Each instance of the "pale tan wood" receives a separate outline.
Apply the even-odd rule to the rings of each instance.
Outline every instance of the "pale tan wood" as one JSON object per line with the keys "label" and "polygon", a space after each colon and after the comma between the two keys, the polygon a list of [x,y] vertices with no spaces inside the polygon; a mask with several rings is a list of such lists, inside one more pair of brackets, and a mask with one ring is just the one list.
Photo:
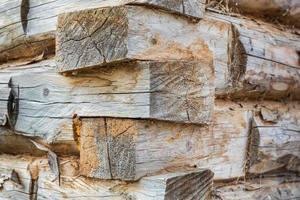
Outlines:
{"label": "pale tan wood", "polygon": [[278,170],[287,170],[296,172],[300,172],[300,146],[299,142],[300,138],[300,126],[299,121],[300,115],[299,108],[299,104],[290,107],[284,106],[277,108],[272,108],[266,107],[261,109],[256,115],[253,120],[252,129],[250,136],[249,161],[249,167],[248,172],[252,174],[261,174]]}
{"label": "pale tan wood", "polygon": [[251,179],[247,180],[244,182],[242,181],[224,184],[214,183],[215,190],[214,188],[213,194],[214,194],[212,199],[217,200],[252,200],[275,199],[299,199],[300,195],[299,186],[300,186],[299,177],[295,176],[286,176],[282,177],[271,177]]}
{"label": "pale tan wood", "polygon": [[[104,178],[127,179],[137,179],[142,176],[164,169],[170,168],[193,167],[206,167],[212,170],[215,174],[215,179],[221,179],[242,176],[245,163],[246,149],[247,139],[247,135],[249,130],[250,114],[247,109],[241,109],[238,105],[222,103],[217,107],[212,124],[208,127],[197,125],[180,124],[158,121],[137,120],[127,119],[123,120],[110,118],[102,119],[95,118],[91,119],[86,118],[82,120],[82,124],[80,137],[81,145],[81,168],[82,174],[92,177]],[[236,148],[239,148],[239,155],[236,154]]]}

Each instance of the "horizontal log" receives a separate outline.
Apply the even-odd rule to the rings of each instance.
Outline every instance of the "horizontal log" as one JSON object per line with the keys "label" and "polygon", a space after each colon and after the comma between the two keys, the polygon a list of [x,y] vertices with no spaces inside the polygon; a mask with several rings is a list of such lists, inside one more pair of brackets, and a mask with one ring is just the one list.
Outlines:
{"label": "horizontal log", "polygon": [[74,70],[100,65],[105,65],[112,62],[130,60],[154,60],[158,61],[187,59],[185,60],[209,60],[213,57],[213,62],[215,67],[216,81],[216,88],[222,87],[232,79],[230,72],[234,62],[239,59],[235,57],[234,51],[236,48],[234,37],[234,31],[230,24],[209,20],[202,20],[197,23],[193,21],[160,11],[141,7],[131,6],[120,6],[118,7],[97,9],[61,14],[58,19],[57,40],[57,67],[58,71],[62,72]]}
{"label": "horizontal log", "polygon": [[58,135],[62,130],[67,130],[72,136],[72,119],[75,115],[88,117],[99,116],[99,112],[103,116],[158,119],[191,123],[209,123],[211,119],[211,114],[214,105],[213,70],[211,66],[207,63],[200,64],[199,62],[183,61],[178,62],[172,61],[170,62],[136,62],[121,64],[104,68],[79,73],[75,76],[63,76],[52,71],[22,73],[21,75],[12,75],[11,79],[11,83],[19,86],[19,109],[14,129],[19,132],[33,136],[41,136],[50,141]]}
{"label": "horizontal log", "polygon": [[[167,122],[142,120],[107,118],[82,118],[80,131],[81,163],[80,162],[81,174],[91,177],[107,179],[116,179],[135,180],[147,174],[151,174],[164,169],[173,168],[173,169],[185,167],[203,167],[211,169],[215,174],[216,179],[228,178],[242,175],[244,160],[244,154],[236,155],[233,149],[238,146],[241,147],[246,147],[247,139],[248,123],[249,117],[247,111],[234,111],[230,112],[226,109],[218,111],[215,115],[214,121],[209,127],[205,126],[190,124],[176,124]],[[239,151],[244,151],[243,148]]]}
{"label": "horizontal log", "polygon": [[205,7],[205,2],[202,0],[186,0],[182,1],[168,0],[160,1],[154,0],[113,0],[109,1],[103,0],[94,0],[90,1],[80,0],[75,1],[69,0],[56,0],[58,1],[46,0],[42,1],[36,0],[25,1],[19,0],[3,0],[0,5],[0,15],[1,19],[0,26],[0,63],[9,60],[21,58],[25,58],[29,59],[38,55],[45,54],[43,55],[52,54],[55,52],[55,36],[57,16],[61,13],[85,9],[89,9],[99,7],[103,7],[121,5],[128,3],[161,8],[168,11],[173,12],[187,16],[198,18],[202,18]]}
{"label": "horizontal log", "polygon": [[290,67],[286,65],[271,61],[258,58],[252,56],[248,56],[246,66],[245,64],[244,72],[240,74],[238,79],[235,82],[232,87],[230,86],[225,90],[216,92],[217,98],[246,99],[257,99],[280,100],[284,99],[295,100],[300,100],[300,68]]}
{"label": "horizontal log", "polygon": [[294,27],[300,27],[300,11],[299,13],[300,4],[298,0],[290,0],[292,1],[280,0],[273,1],[271,0],[260,0],[253,3],[251,1],[243,0],[230,0],[225,2],[219,1],[211,1],[210,7],[218,9],[226,8],[225,11],[228,12],[236,12],[236,13],[249,15],[263,19],[274,23],[274,21],[293,26]]}
{"label": "horizontal log", "polygon": [[275,26],[274,25],[257,20],[252,20],[248,18],[244,17],[236,17],[223,14],[220,14],[213,10],[206,13],[205,19],[219,20],[220,21],[229,23],[233,25],[238,32],[237,36],[241,42],[244,52],[247,56],[251,56],[266,60],[268,60],[285,65],[296,68],[300,68],[299,58],[300,44],[300,38],[296,33],[295,35],[291,29],[282,30]]}
{"label": "horizontal log", "polygon": [[12,182],[13,178],[5,178],[3,187],[0,193],[0,198],[7,199],[74,199],[119,199],[124,200],[130,198],[141,200],[147,199],[151,200],[158,199],[207,199],[211,194],[213,173],[208,170],[178,171],[180,172],[165,172],[161,174],[143,178],[137,182],[129,183],[117,181],[104,181],[86,178],[79,176],[79,169],[77,157],[66,157],[60,158],[61,185],[58,185],[57,182],[53,182],[53,174],[48,164],[48,160],[43,157],[13,156],[2,154],[0,157],[0,175],[0,179],[14,170],[19,178],[21,186],[17,187],[18,185]]}
{"label": "horizontal log", "polygon": [[[157,175],[143,178],[137,182],[133,183],[127,183],[116,181],[104,181],[85,178],[81,176],[79,178],[78,164],[75,160],[65,159],[60,162],[67,162],[61,165],[62,177],[62,186],[52,183],[48,176],[52,174],[47,168],[41,171],[39,181],[38,183],[39,187],[37,195],[38,199],[47,199],[51,198],[60,199],[63,197],[69,199],[75,198],[78,199],[123,199],[121,200],[130,198],[139,200],[146,199],[190,199],[194,198],[203,199],[211,194],[212,180],[213,174],[208,170],[202,170],[186,172],[167,172]],[[183,184],[189,186],[188,189]]]}
{"label": "horizontal log", "polygon": [[270,109],[267,107],[260,110],[254,118],[253,121],[252,130],[250,135],[249,164],[248,172],[252,174],[261,174],[278,170],[287,170],[296,172],[300,172],[300,133],[300,125],[298,120],[300,116],[299,107],[300,103],[296,106],[289,108],[285,106],[279,109],[277,108]]}
{"label": "horizontal log", "polygon": [[235,70],[233,77],[236,77],[232,85],[223,90],[217,90],[217,95],[221,97],[257,99],[259,98],[264,99],[276,100],[284,98],[299,100],[300,96],[300,84],[299,80],[300,74],[300,62],[299,64],[300,57],[299,53],[300,49],[300,37],[296,34],[292,34],[290,30],[281,30],[274,26],[260,21],[254,21],[250,19],[219,14],[215,12],[211,11],[206,13],[206,18],[216,20],[220,20],[224,22],[231,23],[237,31],[237,38],[241,43],[240,50],[238,51],[241,55],[242,61],[239,66]]}
{"label": "horizontal log", "polygon": [[274,199],[300,199],[300,193],[299,188],[300,184],[299,177],[293,176],[291,177],[287,176],[282,177],[270,177],[253,179],[247,180],[243,182],[236,183],[236,181],[232,184],[222,184],[214,183],[215,188],[213,194],[214,194],[212,199],[217,200],[223,199],[224,200],[241,200]]}

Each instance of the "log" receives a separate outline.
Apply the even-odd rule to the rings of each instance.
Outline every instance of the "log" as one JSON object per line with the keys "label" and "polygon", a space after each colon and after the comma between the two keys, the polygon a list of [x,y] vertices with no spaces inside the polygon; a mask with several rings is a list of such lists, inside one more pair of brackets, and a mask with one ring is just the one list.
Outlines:
{"label": "log", "polygon": [[[81,174],[90,177],[108,179],[136,180],[145,175],[154,173],[161,170],[170,168],[195,167],[206,167],[212,170],[215,174],[216,179],[228,178],[236,176],[241,176],[243,172],[244,156],[242,153],[237,156],[232,149],[238,146],[246,146],[247,140],[247,122],[248,118],[247,111],[240,111],[230,112],[221,110],[216,115],[213,122],[210,127],[191,124],[177,124],[168,122],[131,119],[105,118],[82,118],[80,132],[80,160]],[[230,124],[230,122],[236,122],[235,126]]]}
{"label": "log", "polygon": [[216,10],[211,10],[207,12],[205,18],[215,20],[219,20],[223,22],[231,23],[237,31],[236,37],[241,43],[240,51],[237,51],[242,55],[238,56],[242,59],[241,65],[234,72],[236,78],[231,86],[224,90],[217,90],[217,95],[221,98],[229,97],[235,99],[259,99],[257,98],[275,100],[286,98],[299,100],[300,96],[300,84],[299,80],[300,74],[300,58],[299,54],[300,48],[300,38],[297,34],[293,34],[290,30],[281,30],[270,24],[259,21],[254,21],[245,17],[241,18],[219,14]]}
{"label": "log", "polygon": [[260,59],[256,57],[249,56],[244,71],[240,76],[238,80],[233,84],[233,87],[229,87],[224,91],[216,93],[217,98],[225,98],[246,100],[249,99],[257,99],[280,100],[284,99],[291,100],[300,100],[300,68],[290,67],[286,65],[274,62],[268,60]]}
{"label": "log", "polygon": [[197,23],[193,21],[164,12],[147,8],[132,6],[121,6],[109,8],[95,9],[63,14],[58,17],[57,42],[57,68],[59,72],[63,72],[87,68],[92,66],[105,65],[112,62],[119,62],[129,60],[153,60],[160,61],[185,59],[186,60],[208,60],[214,58],[215,73],[218,78],[216,81],[216,88],[224,87],[232,78],[230,73],[233,67],[233,63],[238,64],[239,58],[235,58],[234,52],[236,48],[234,36],[234,31],[230,25],[226,23],[221,23],[214,20],[202,20]]}
{"label": "log", "polygon": [[227,184],[221,183],[214,183],[213,200],[248,200],[279,199],[300,199],[299,185],[300,187],[299,177],[293,176],[290,179],[287,175],[283,177],[271,177],[261,178],[246,180],[245,182],[233,183],[232,184],[228,183]]}
{"label": "log", "polygon": [[[39,199],[89,199],[123,199],[121,200],[130,199],[135,199],[139,200],[146,199],[183,199],[204,199],[209,196],[211,191],[213,174],[208,170],[198,170],[183,172],[165,172],[161,174],[143,178],[137,182],[129,183],[117,181],[106,181],[86,178],[78,175],[79,173],[78,169],[79,167],[76,159],[68,158],[63,158],[60,165],[62,174],[61,187],[51,181],[51,172],[48,167],[41,168],[40,174],[39,175],[37,197]],[[186,188],[181,184],[186,184]]]}
{"label": "log", "polygon": [[238,38],[241,42],[244,49],[244,53],[248,56],[256,57],[261,59],[268,60],[273,62],[280,63],[292,67],[299,68],[300,66],[299,60],[300,42],[300,37],[296,34],[290,29],[282,30],[275,26],[271,24],[263,22],[259,20],[252,20],[248,18],[244,17],[237,17],[221,14],[219,14],[216,10],[211,9],[207,12],[205,18],[215,20],[232,24],[238,32]]}
{"label": "log", "polygon": [[299,145],[300,137],[300,125],[298,120],[300,116],[299,107],[299,102],[297,104],[291,107],[284,106],[280,109],[276,108],[271,109],[267,107],[261,109],[253,119],[252,127],[250,136],[249,153],[249,162],[248,173],[253,174],[258,174],[269,173],[280,170],[289,171],[300,172],[300,143]]}
{"label": "log", "polygon": [[14,127],[15,130],[31,136],[39,136],[50,141],[58,135],[63,130],[68,131],[73,136],[72,120],[73,116],[80,116],[91,117],[100,115],[103,116],[158,119],[190,123],[209,123],[214,105],[214,81],[213,70],[209,63],[203,63],[188,61],[168,62],[135,62],[115,65],[104,68],[79,73],[75,76],[63,76],[52,71],[22,73],[11,77],[11,83],[15,85],[19,85],[19,110],[16,123]]}
{"label": "log", "polygon": [[182,1],[168,0],[161,1],[153,0],[113,0],[109,1],[103,0],[95,0],[91,1],[79,0],[75,1],[69,0],[56,0],[58,1],[46,0],[42,1],[36,0],[25,1],[19,0],[3,0],[0,5],[0,15],[1,19],[0,26],[0,63],[6,62],[8,60],[23,58],[30,59],[35,56],[43,54],[44,56],[55,53],[55,36],[57,15],[66,11],[72,11],[102,7],[121,5],[128,3],[153,7],[157,7],[172,12],[186,16],[196,18],[202,18],[205,7],[205,2],[202,0],[186,0]]}
{"label": "log", "polygon": [[219,1],[211,1],[210,7],[217,8],[215,9],[220,9],[220,2],[223,3],[223,8],[226,7],[226,12],[232,12],[249,15],[263,19],[274,23],[278,23],[278,22],[300,28],[300,11],[299,13],[300,4],[298,0],[293,0],[289,1],[283,0],[278,0],[274,1],[270,0],[259,0],[254,3],[250,1],[244,0],[230,0],[225,2]]}

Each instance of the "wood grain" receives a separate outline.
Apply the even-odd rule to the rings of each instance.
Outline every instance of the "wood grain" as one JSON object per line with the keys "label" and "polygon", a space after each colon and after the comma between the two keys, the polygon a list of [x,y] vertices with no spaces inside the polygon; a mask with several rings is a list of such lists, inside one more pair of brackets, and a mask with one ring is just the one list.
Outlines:
{"label": "wood grain", "polygon": [[214,105],[214,79],[212,66],[208,63],[203,63],[187,61],[181,61],[179,62],[172,61],[168,62],[137,62],[121,64],[116,65],[79,73],[74,76],[63,76],[50,70],[49,71],[33,73],[23,73],[19,75],[12,76],[11,82],[15,85],[19,85],[20,94],[18,119],[15,125],[15,130],[33,136],[39,136],[50,141],[56,137],[62,130],[68,130],[72,135],[72,119],[74,115],[87,117],[100,116],[126,117],[133,118],[149,118],[191,123],[209,123]]}
{"label": "wood grain", "polygon": [[298,100],[300,97],[300,89],[299,85],[300,69],[299,57],[300,45],[300,38],[297,34],[293,34],[291,30],[287,29],[283,31],[277,27],[271,24],[265,23],[259,20],[255,21],[245,17],[236,17],[220,14],[213,10],[206,13],[206,17],[210,19],[223,21],[232,24],[237,31],[236,35],[241,44],[240,56],[244,60],[235,72],[237,77],[234,81],[232,87],[216,93],[222,98],[226,97],[248,99],[270,99],[274,100],[286,98]]}
{"label": "wood grain", "polygon": [[20,184],[16,184],[15,182],[10,179],[5,179],[0,192],[0,199],[10,199],[14,200],[23,199],[27,199],[29,200],[31,195],[32,195],[31,187],[33,183],[32,179],[33,179],[29,170],[28,170],[30,167],[30,163],[33,162],[34,158],[27,156],[12,156],[4,154],[0,154],[0,176],[2,176],[4,171],[4,175],[6,170],[11,172],[13,169],[18,175],[20,182]]}
{"label": "wood grain", "polygon": [[275,199],[298,199],[300,196],[299,187],[300,183],[299,181],[299,177],[295,176],[287,176],[280,177],[267,177],[263,178],[249,179],[244,182],[241,181],[237,183],[238,182],[223,184],[214,183],[215,187],[213,193],[214,194],[212,199],[217,200],[252,200]]}
{"label": "wood grain", "polygon": [[81,151],[81,170],[84,175],[97,178],[135,180],[145,175],[169,168],[178,169],[185,167],[191,168],[195,167],[211,169],[215,174],[215,178],[218,179],[240,176],[243,174],[244,157],[246,153],[242,148],[237,156],[233,149],[239,146],[246,146],[247,140],[249,118],[247,110],[243,110],[230,111],[223,106],[215,115],[213,122],[210,127],[191,124],[181,124],[159,121],[125,119],[107,118],[82,118],[82,124],[80,137]]}
{"label": "wood grain", "polygon": [[215,68],[216,80],[216,88],[222,88],[233,79],[230,72],[238,62],[239,58],[234,58],[239,55],[234,53],[236,48],[234,31],[229,23],[224,23],[212,20],[203,20],[196,22],[157,10],[147,8],[132,6],[119,6],[119,7],[96,9],[70,13],[60,15],[58,19],[57,39],[56,43],[57,51],[57,69],[61,72],[75,70],[127,60],[157,60],[161,61],[168,60],[178,60],[182,59],[189,60],[209,60],[213,57],[213,63]]}
{"label": "wood grain", "polygon": [[[70,158],[64,158],[61,160],[62,181],[61,179],[62,185],[60,186],[52,182],[49,176],[51,173],[48,167],[41,168],[40,175],[38,184],[39,188],[37,194],[38,199],[61,199],[59,198],[70,199],[74,198],[81,199],[123,199],[121,200],[130,199],[146,200],[175,199],[205,199],[211,192],[213,175],[211,171],[202,169],[201,170],[170,172],[165,172],[161,174],[142,178],[142,179],[137,182],[103,181],[104,180],[86,178],[82,176],[78,176],[79,173],[77,160]],[[183,186],[183,184],[189,185],[189,188]]]}
{"label": "wood grain", "polygon": [[262,109],[254,118],[250,137],[249,160],[249,167],[248,172],[252,174],[261,174],[278,170],[299,172],[300,168],[300,148],[299,143],[300,137],[299,110],[295,107],[284,107],[271,109],[267,107]]}
{"label": "wood grain", "polygon": [[0,15],[1,19],[0,26],[0,64],[8,60],[19,59],[29,59],[41,54],[47,55],[55,53],[55,36],[57,16],[61,13],[79,10],[101,7],[114,6],[128,4],[141,5],[149,7],[153,7],[163,9],[169,12],[173,12],[194,18],[202,18],[205,7],[204,0],[186,0],[182,1],[166,0],[162,1],[150,0],[92,0],[88,1],[82,0],[58,0],[54,1],[50,0],[30,0],[27,6],[21,4],[26,1],[16,0],[3,0],[0,5]]}

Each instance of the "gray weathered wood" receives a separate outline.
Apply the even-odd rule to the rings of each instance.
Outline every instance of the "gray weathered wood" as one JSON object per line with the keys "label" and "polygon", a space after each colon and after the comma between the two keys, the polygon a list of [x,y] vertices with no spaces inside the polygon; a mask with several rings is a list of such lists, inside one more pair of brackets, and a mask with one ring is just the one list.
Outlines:
{"label": "gray weathered wood", "polygon": [[7,60],[22,58],[32,59],[31,58],[44,53],[45,55],[54,53],[56,24],[57,16],[61,13],[85,9],[121,5],[128,3],[153,7],[158,7],[166,10],[172,12],[198,18],[202,18],[205,7],[205,2],[202,0],[183,0],[185,1],[169,0],[160,1],[154,0],[87,0],[59,0],[55,1],[49,0],[32,0],[28,1],[29,6],[24,3],[28,0],[3,0],[0,4],[0,18],[2,19],[0,22],[0,62],[4,62]]}
{"label": "gray weathered wood", "polygon": [[299,120],[300,116],[299,107],[299,102],[297,105],[290,107],[282,106],[284,107],[270,109],[267,107],[262,109],[254,118],[250,137],[249,160],[249,167],[248,172],[252,174],[260,174],[270,172],[276,170],[288,170],[298,172],[300,171],[300,125]]}
{"label": "gray weathered wood", "polygon": [[219,20],[230,23],[234,26],[237,31],[237,36],[241,43],[241,48],[238,52],[243,55],[240,65],[234,72],[236,78],[233,83],[232,87],[228,86],[227,90],[217,90],[217,94],[222,97],[229,96],[233,98],[258,98],[271,99],[275,100],[284,98],[299,99],[300,97],[300,71],[299,55],[300,47],[300,37],[296,34],[291,33],[291,30],[287,29],[284,31],[270,24],[259,21],[254,21],[245,17],[241,18],[219,14],[213,11],[211,11],[206,13],[206,18],[215,20]]}
{"label": "gray weathered wood", "polygon": [[248,55],[244,70],[239,76],[239,78],[235,81],[234,85],[221,92],[220,91],[216,94],[218,98],[247,99],[260,99],[279,100],[283,99],[300,100],[300,68],[292,67],[279,63],[268,60],[266,60],[251,56]]}
{"label": "gray weathered wood", "polygon": [[291,199],[300,199],[300,190],[299,192],[300,182],[299,177],[295,176],[287,177],[271,177],[251,179],[244,182],[241,181],[239,182],[234,181],[233,183],[222,184],[214,183],[215,188],[213,192],[213,198],[211,199],[218,200],[255,200],[278,199],[282,199],[286,200]]}
{"label": "gray weathered wood", "polygon": [[206,13],[206,18],[215,20],[219,20],[225,22],[230,23],[237,29],[238,33],[238,38],[241,42],[244,49],[246,55],[283,64],[292,67],[300,68],[299,59],[299,54],[297,53],[300,49],[300,38],[298,34],[293,34],[293,30],[289,29],[282,30],[275,26],[274,25],[257,20],[252,20],[248,18],[244,17],[237,17],[226,15],[220,14],[212,10]]}
{"label": "gray weathered wood", "polygon": [[[108,181],[86,178],[79,175],[77,159],[63,158],[61,160],[62,184],[59,186],[51,181],[51,177],[52,175],[48,167],[41,169],[39,176],[38,186],[39,186],[37,194],[38,199],[88,199],[92,200],[101,198],[102,199],[116,199],[159,200],[178,199],[182,200],[189,199],[208,199],[211,192],[213,175],[211,171],[207,170],[180,171],[178,172],[162,172],[161,174],[143,178],[137,182],[128,183],[112,180],[113,181]],[[42,162],[45,163],[44,159]]]}
{"label": "gray weathered wood", "polygon": [[64,129],[70,129],[72,133],[72,119],[74,115],[90,117],[99,115],[104,116],[139,118],[150,118],[191,123],[209,123],[214,105],[214,78],[212,66],[208,63],[204,63],[188,61],[172,61],[168,62],[136,62],[121,64],[79,73],[75,76],[63,76],[52,71],[38,73],[25,73],[11,77],[11,83],[15,85],[19,85],[19,112],[15,126],[15,130],[33,136],[41,136],[50,141],[54,138]]}
{"label": "gray weathered wood", "polygon": [[0,199],[5,199],[18,200],[20,199],[29,200],[32,193],[31,189],[32,183],[33,183],[31,174],[29,170],[28,169],[30,168],[30,164],[34,159],[34,158],[27,156],[12,156],[4,154],[0,154],[0,182],[1,180],[1,174],[7,175],[7,171],[11,173],[13,169],[18,175],[20,182],[21,183],[17,184],[11,178],[5,179],[3,180],[2,187],[0,191]]}

